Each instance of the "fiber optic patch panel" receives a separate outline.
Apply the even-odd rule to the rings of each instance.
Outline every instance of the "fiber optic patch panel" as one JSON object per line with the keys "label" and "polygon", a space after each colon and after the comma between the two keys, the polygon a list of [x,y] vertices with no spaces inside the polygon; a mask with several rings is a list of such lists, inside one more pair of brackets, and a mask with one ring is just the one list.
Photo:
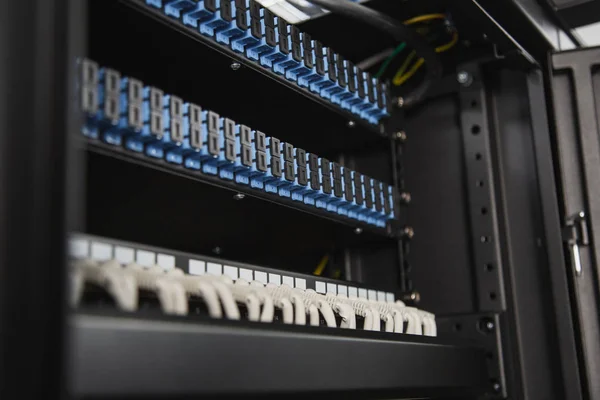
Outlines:
{"label": "fiber optic patch panel", "polygon": [[82,132],[87,137],[143,155],[149,159],[159,160],[235,184],[281,197],[381,228],[385,228],[388,221],[396,218],[396,194],[393,186],[381,182],[339,164],[313,154],[227,118],[151,86],[146,85],[134,78],[121,76],[119,72],[109,68],[100,68],[93,61],[83,60],[81,64],[81,106],[86,116]]}
{"label": "fiber optic patch panel", "polygon": [[85,235],[75,235],[70,239],[72,305],[81,303],[86,284],[105,291],[119,308],[125,311],[136,311],[143,301],[140,294],[142,290],[157,299],[163,313],[178,315],[188,315],[192,306],[195,310],[202,304],[212,318],[247,319],[251,321],[271,323],[278,321],[288,324],[319,326],[435,336],[437,331],[433,314],[414,308],[405,306],[401,301],[395,301],[393,293],[377,291],[332,280],[291,273],[283,273],[275,270],[206,257],[160,249]]}
{"label": "fiber optic patch panel", "polygon": [[290,24],[253,0],[146,0],[145,4],[139,0],[140,5],[159,10],[163,17],[174,20],[188,28],[198,32],[199,36],[211,41],[216,45],[230,50],[242,56],[245,60],[273,73],[303,89],[306,93],[324,100],[370,124],[376,125],[389,114],[390,103],[386,84],[358,68],[354,64],[295,26]]}

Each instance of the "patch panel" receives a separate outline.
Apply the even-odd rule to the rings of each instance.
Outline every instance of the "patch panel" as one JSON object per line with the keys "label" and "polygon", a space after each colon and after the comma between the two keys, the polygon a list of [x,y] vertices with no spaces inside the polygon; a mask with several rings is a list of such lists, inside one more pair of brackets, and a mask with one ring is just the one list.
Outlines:
{"label": "patch panel", "polygon": [[388,221],[395,218],[395,193],[393,187],[351,170],[337,163],[313,154],[227,118],[151,86],[146,86],[135,78],[121,76],[120,72],[107,68],[102,68],[92,61],[82,60],[81,65],[81,107],[87,117],[82,131],[85,136],[140,154],[152,159],[161,160],[257,190],[266,192],[382,228],[386,227]]}
{"label": "patch panel", "polygon": [[145,0],[144,5],[158,11],[162,15],[198,32],[202,37],[242,55],[246,60],[272,72],[312,94],[319,97],[341,109],[370,124],[376,125],[389,115],[390,102],[386,85],[366,72],[359,69],[351,62],[313,38],[307,32],[301,32],[297,26],[290,24],[253,0]]}
{"label": "patch panel", "polygon": [[216,318],[239,319],[269,323],[280,321],[286,324],[305,325],[434,336],[437,332],[434,315],[396,301],[394,294],[345,282],[293,273],[285,273],[267,268],[135,244],[87,235],[76,234],[69,239],[69,251],[71,259],[71,303],[75,306],[81,303],[94,303],[84,299],[86,285],[96,294],[103,291],[122,311],[135,312],[146,300],[143,296],[155,296],[163,313],[187,316],[191,304],[197,309],[203,303],[209,316]]}

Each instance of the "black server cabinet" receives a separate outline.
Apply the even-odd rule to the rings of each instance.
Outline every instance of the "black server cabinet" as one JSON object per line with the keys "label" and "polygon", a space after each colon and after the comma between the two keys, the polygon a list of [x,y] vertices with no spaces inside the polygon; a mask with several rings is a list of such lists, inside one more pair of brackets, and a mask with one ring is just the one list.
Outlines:
{"label": "black server cabinet", "polygon": [[[75,82],[77,58],[88,53],[86,40],[93,2],[63,1],[4,2],[0,15],[0,127],[1,170],[0,313],[0,398],[120,397],[139,394],[163,396],[223,393],[220,378],[235,364],[253,373],[230,378],[230,394],[274,392],[289,395],[353,394],[358,397],[455,397],[600,399],[599,245],[597,235],[600,155],[598,49],[559,51],[560,46],[540,31],[543,25],[577,48],[577,37],[558,28],[559,18],[546,19],[533,5],[524,10],[518,1],[467,3],[456,7],[464,13],[456,18],[473,18],[494,44],[492,56],[472,57],[456,66],[456,72],[423,105],[411,110],[396,109],[387,129],[391,133],[390,180],[406,189],[402,199],[411,206],[400,225],[391,227],[399,235],[386,245],[385,259],[396,259],[399,268],[365,268],[363,264],[380,259],[348,249],[347,274],[357,281],[378,286],[392,281],[406,300],[435,311],[443,340],[407,339],[392,341],[384,335],[318,333],[310,329],[286,329],[201,320],[191,324],[159,316],[126,318],[98,313],[74,315],[66,305],[66,234],[82,230],[101,200],[82,201],[86,177],[102,175],[97,162],[110,151],[100,147],[91,152],[75,139],[81,126]],[[250,342],[254,356],[271,360],[257,367],[217,353],[218,346],[235,347]],[[207,354],[222,362],[199,379],[194,373],[176,371]],[[307,366],[314,362],[310,352],[324,354],[331,362],[328,380]],[[366,146],[351,125],[345,130],[354,150]],[[338,240],[358,245],[363,241],[341,227]],[[102,224],[102,214],[91,221],[108,234],[118,231],[118,225]],[[366,167],[377,164],[376,157],[356,155],[355,162]],[[270,208],[259,201],[243,206],[268,212]],[[252,79],[254,70],[241,71],[239,79]],[[158,361],[166,361],[152,372],[143,367]],[[327,229],[328,223],[312,215],[317,227]],[[375,375],[363,374],[360,364],[379,372]],[[335,148],[337,141],[323,142],[323,151]],[[147,231],[140,239],[152,239],[156,232]],[[95,49],[101,58],[110,47]],[[324,235],[315,237],[314,242],[330,240]],[[101,40],[93,30],[91,43]],[[287,87],[278,94],[293,94]],[[248,350],[243,345],[232,354]]]}

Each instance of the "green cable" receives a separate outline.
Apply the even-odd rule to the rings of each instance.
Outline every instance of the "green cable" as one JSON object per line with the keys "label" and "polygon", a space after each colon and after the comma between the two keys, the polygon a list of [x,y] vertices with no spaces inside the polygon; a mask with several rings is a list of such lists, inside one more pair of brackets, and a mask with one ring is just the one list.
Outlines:
{"label": "green cable", "polygon": [[375,78],[379,78],[385,71],[388,66],[395,57],[397,55],[406,47],[406,43],[402,42],[404,43],[399,44],[383,63],[378,71],[374,76]]}

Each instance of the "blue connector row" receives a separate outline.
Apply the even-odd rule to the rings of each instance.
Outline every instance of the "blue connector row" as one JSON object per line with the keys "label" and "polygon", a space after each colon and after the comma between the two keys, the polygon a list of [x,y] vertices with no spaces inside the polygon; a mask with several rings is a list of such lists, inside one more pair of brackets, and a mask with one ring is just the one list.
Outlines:
{"label": "blue connector row", "polygon": [[382,118],[389,116],[390,103],[386,86],[368,73],[361,70],[345,59],[287,22],[253,0],[145,0],[148,6],[161,10],[166,16],[176,19],[181,23],[196,30],[217,43],[243,55],[249,60],[284,77],[299,86],[372,124],[378,124]]}
{"label": "blue connector row", "polygon": [[94,61],[84,60],[80,64],[81,77],[80,84],[81,107],[85,114],[85,121],[82,131],[85,136],[155,159],[161,160],[241,185],[283,197],[376,226],[385,228],[388,220],[395,218],[395,194],[392,186],[385,184],[299,148],[215,113],[151,86],[145,86],[137,79],[121,76],[120,72],[107,68],[100,68]]}

